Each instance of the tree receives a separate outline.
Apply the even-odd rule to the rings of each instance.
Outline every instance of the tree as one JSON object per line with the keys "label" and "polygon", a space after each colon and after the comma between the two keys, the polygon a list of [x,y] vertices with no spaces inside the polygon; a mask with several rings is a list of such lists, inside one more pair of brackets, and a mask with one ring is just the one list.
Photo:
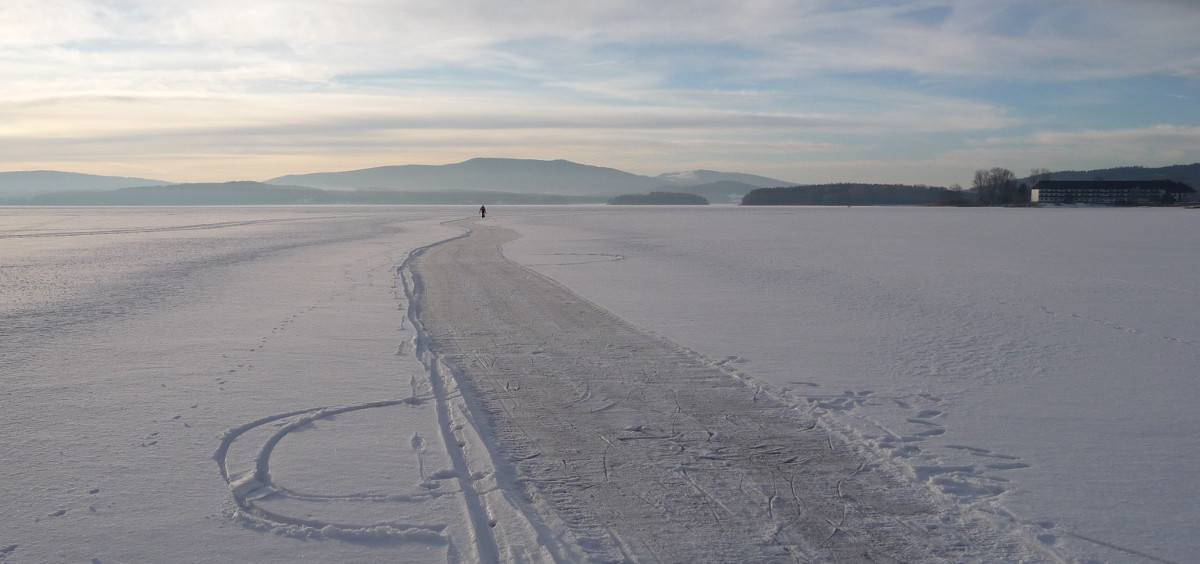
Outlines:
{"label": "tree", "polygon": [[964,195],[962,186],[956,183],[948,187],[942,195],[940,203],[950,205],[962,205],[966,203],[966,199]]}
{"label": "tree", "polygon": [[1026,205],[1031,203],[1031,187],[1022,181],[1018,186],[1011,201],[1008,203],[1020,205]]}
{"label": "tree", "polygon": [[1014,173],[1007,169],[997,167],[989,170],[980,169],[975,172],[972,187],[972,191],[976,192],[980,204],[987,205],[1001,205],[1015,203],[1019,200],[1018,187]]}

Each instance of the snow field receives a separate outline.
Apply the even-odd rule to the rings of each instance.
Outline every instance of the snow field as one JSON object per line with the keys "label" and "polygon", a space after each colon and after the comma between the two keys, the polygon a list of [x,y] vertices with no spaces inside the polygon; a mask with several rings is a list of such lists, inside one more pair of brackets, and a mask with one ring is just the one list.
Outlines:
{"label": "snow field", "polygon": [[1200,291],[1200,232],[1189,210],[1040,209],[951,210],[912,208],[772,208],[643,209],[596,207],[568,211],[530,208],[497,211],[495,221],[523,234],[505,247],[506,255],[548,276],[631,323],[695,350],[813,416],[951,502],[1010,515],[1052,550],[1073,562],[1188,562],[1199,550],[1189,525],[1197,521],[1197,416],[1200,321],[1192,304]]}
{"label": "snow field", "polygon": [[[296,220],[201,230],[127,231],[99,236],[40,237],[35,247],[3,246],[6,265],[14,249],[33,259],[50,261],[61,254],[86,257],[90,248],[110,249],[93,262],[72,267],[86,280],[105,278],[103,286],[68,280],[69,304],[36,308],[4,301],[5,328],[20,327],[20,341],[3,341],[3,432],[8,445],[3,480],[5,562],[294,562],[300,560],[357,562],[446,560],[453,545],[471,543],[441,437],[425,369],[412,353],[415,334],[405,315],[403,289],[395,269],[413,248],[458,233],[438,227],[437,214],[357,214],[350,210],[183,210],[177,224],[219,223],[213,215]],[[106,211],[109,226],[138,221],[120,212]]]}
{"label": "snow field", "polygon": [[847,444],[820,429],[812,419],[732,377],[694,353],[632,327],[554,283],[504,260],[499,247],[517,234],[479,222],[466,224],[472,235],[428,249],[415,260],[415,273],[422,289],[420,319],[429,332],[430,349],[452,369],[466,398],[475,398],[475,413],[486,419],[487,442],[496,444],[496,466],[511,465],[519,480],[507,498],[529,500],[540,509],[536,515],[561,531],[555,535],[566,551],[553,553],[559,561],[853,561],[862,559],[908,561],[1053,561],[1051,556],[1004,515],[934,502],[924,488],[907,486]]}
{"label": "snow field", "polygon": [[[480,226],[512,228],[520,237],[503,243],[502,252],[540,275],[492,257],[469,276],[447,275],[439,299],[421,261],[468,250],[461,226],[442,225],[471,213],[457,208],[0,209],[0,431],[6,450],[1,469],[0,562],[576,561],[762,555],[761,560],[835,561],[887,556],[904,561],[1188,562],[1199,549],[1190,528],[1196,521],[1200,322],[1196,308],[1200,239],[1193,213],[1183,210],[1034,210],[631,208],[498,206]],[[507,237],[474,232],[493,249]]]}

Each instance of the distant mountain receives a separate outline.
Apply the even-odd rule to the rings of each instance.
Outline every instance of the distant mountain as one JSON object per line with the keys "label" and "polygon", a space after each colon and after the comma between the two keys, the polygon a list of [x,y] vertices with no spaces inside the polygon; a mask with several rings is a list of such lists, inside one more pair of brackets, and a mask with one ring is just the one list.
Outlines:
{"label": "distant mountain", "polygon": [[[168,181],[51,171],[0,172],[0,203],[20,205],[38,202],[49,205],[73,202],[78,205],[131,205],[176,202],[181,205],[206,201],[225,203],[307,202],[410,203],[457,203],[484,199],[491,203],[545,203],[602,202],[616,195],[657,191],[695,194],[717,203],[736,202],[753,188],[792,185],[788,182],[749,174],[701,170],[667,173],[652,177],[562,160],[479,158],[447,165],[398,165],[346,171],[285,175],[260,183],[185,184],[174,190],[147,190],[143,188],[177,185]],[[266,187],[303,188],[367,193],[352,196],[318,193],[262,191]],[[93,197],[86,194],[117,191],[122,193]],[[405,196],[389,196],[379,192],[403,192]]]}
{"label": "distant mountain", "polygon": [[420,191],[455,190],[477,190],[566,195],[613,195],[648,192],[668,185],[673,191],[682,186],[691,186],[726,180],[732,180],[756,186],[782,186],[790,183],[747,174],[710,171],[696,171],[673,173],[652,177],[633,174],[610,168],[585,165],[563,160],[552,161],[520,159],[478,158],[459,163],[443,165],[409,165],[387,166],[347,171],[289,175],[267,180],[268,184],[292,185],[341,190],[356,189]]}
{"label": "distant mountain", "polygon": [[694,186],[712,184],[722,182],[734,182],[751,186],[755,188],[766,188],[792,186],[797,183],[783,181],[771,178],[749,174],[741,173],[722,172],[709,170],[694,170],[679,172],[666,173],[656,176],[665,186]]}
{"label": "distant mountain", "polygon": [[761,187],[732,180],[723,180],[710,183],[690,186],[661,187],[660,190],[677,192],[701,196],[711,203],[741,203],[744,196],[750,192]]}
{"label": "distant mountain", "polygon": [[650,178],[608,168],[579,164],[564,160],[544,161],[537,160],[480,158],[447,165],[407,165],[378,167],[351,171],[288,175],[268,180],[267,184],[282,184],[331,189],[357,189],[419,191],[455,190],[496,191],[526,193],[586,195],[605,194],[609,195],[648,190],[658,185]]}
{"label": "distant mountain", "polygon": [[33,205],[125,205],[247,205],[324,203],[324,191],[311,188],[274,186],[248,181],[234,181],[223,183],[195,183],[130,187],[104,191],[73,191],[42,194],[28,198],[26,203]]}
{"label": "distant mountain", "polygon": [[1021,179],[1030,185],[1037,180],[1043,179],[1048,180],[1148,180],[1165,179],[1183,183],[1195,189],[1200,189],[1200,163],[1186,165],[1175,165],[1155,168],[1137,167],[1122,167],[1084,171],[1065,171],[1053,172],[1037,179],[1029,178]]}
{"label": "distant mountain", "polygon": [[606,203],[610,205],[708,205],[709,203],[704,197],[694,194],[674,192],[651,192],[647,194],[631,194],[621,195],[611,199]]}
{"label": "distant mountain", "polygon": [[360,204],[422,205],[427,204],[465,205],[494,204],[553,204],[600,203],[604,199],[553,195],[519,194],[499,192],[461,191],[422,192],[365,190],[361,191],[327,190],[307,187],[271,185],[257,182],[235,181],[223,183],[201,183],[135,187],[106,191],[83,191],[42,194],[6,203],[33,205],[82,205],[99,206],[118,205],[125,206],[148,205],[177,206],[202,205],[315,205]]}
{"label": "distant mountain", "polygon": [[155,185],[159,186],[172,184],[171,182],[140,178],[107,176],[55,171],[40,170],[30,171],[0,172],[0,199],[21,198],[44,194],[59,192],[97,191],[112,190],[131,187]]}

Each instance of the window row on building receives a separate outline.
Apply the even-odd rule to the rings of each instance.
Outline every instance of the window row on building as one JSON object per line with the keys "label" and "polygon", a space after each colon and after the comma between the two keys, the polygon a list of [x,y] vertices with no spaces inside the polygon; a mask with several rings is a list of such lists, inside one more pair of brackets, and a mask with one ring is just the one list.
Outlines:
{"label": "window row on building", "polygon": [[1031,203],[1125,205],[1147,205],[1166,204],[1190,201],[1195,197],[1197,191],[1184,184],[1169,180],[1129,181],[1082,181],[1042,180],[1031,186],[1030,197]]}

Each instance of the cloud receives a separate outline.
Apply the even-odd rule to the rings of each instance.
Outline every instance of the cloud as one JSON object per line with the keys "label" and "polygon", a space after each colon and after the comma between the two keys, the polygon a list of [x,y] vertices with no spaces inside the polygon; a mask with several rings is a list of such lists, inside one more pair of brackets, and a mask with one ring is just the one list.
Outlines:
{"label": "cloud", "polygon": [[[320,155],[332,147],[339,158],[389,165],[414,155],[443,163],[460,156],[507,155],[602,160],[603,164],[650,163],[643,150],[666,165],[734,154],[748,162],[757,146],[760,166],[787,167],[785,161],[852,153],[847,162],[892,162],[898,154],[951,167],[934,152],[957,143],[950,136],[994,137],[997,143],[957,141],[959,156],[981,157],[988,151],[1035,153],[1119,142],[1089,122],[1087,139],[1029,134],[1030,123],[1044,123],[1015,96],[997,97],[988,90],[1018,91],[1022,81],[1136,80],[1147,75],[1200,77],[1199,7],[1187,1],[877,0],[692,0],[573,2],[542,0],[422,0],[12,0],[0,4],[0,70],[6,81],[0,96],[0,139],[23,156],[5,158],[13,166],[80,155],[80,159],[133,162],[116,148],[150,159],[187,161],[190,146],[210,167],[224,156],[253,170],[286,172],[292,155]],[[1180,140],[1176,153],[1186,156],[1196,146]],[[1183,111],[1176,127],[1199,125]],[[1126,155],[1170,155],[1166,148]],[[247,155],[258,155],[265,164],[250,166]],[[1097,113],[1112,108],[1098,95]],[[1145,146],[1160,147],[1161,133]],[[1066,116],[1053,127],[1070,128]]]}
{"label": "cloud", "polygon": [[166,136],[269,141],[271,137],[281,138],[273,144],[305,145],[317,151],[327,139],[345,136],[379,140],[393,134],[426,135],[430,132],[457,132],[464,140],[483,131],[564,130],[579,138],[602,137],[604,131],[623,130],[666,139],[696,137],[715,142],[764,143],[764,151],[777,138],[814,147],[844,144],[821,139],[830,136],[867,136],[988,130],[1020,123],[994,107],[959,100],[926,96],[893,96],[888,105],[875,105],[876,95],[867,92],[850,104],[831,104],[805,112],[802,103],[768,103],[758,110],[740,99],[744,97],[760,101],[771,94],[742,93],[732,102],[702,104],[670,103],[680,95],[671,92],[648,96],[653,100],[644,104],[611,104],[512,90],[478,93],[456,90],[430,89],[399,93],[316,92],[281,97],[269,94],[150,91],[142,92],[101,91],[10,100],[0,105],[0,138],[15,143],[25,137],[53,138],[144,139],[149,145]]}
{"label": "cloud", "polygon": [[1187,2],[1053,2],[927,1],[846,4],[832,1],[690,1],[574,3],[526,0],[500,3],[482,0],[451,0],[446,2],[322,0],[155,0],[151,1],[21,0],[0,7],[0,69],[30,72],[32,66],[110,78],[115,86],[136,87],[139,70],[150,75],[182,67],[210,75],[216,89],[236,85],[274,82],[283,89],[337,83],[337,76],[359,73],[433,69],[449,65],[500,70],[547,82],[556,76],[597,77],[628,74],[715,81],[709,74],[722,73],[732,82],[807,77],[832,72],[887,70],[934,76],[978,76],[1075,79],[1132,76],[1152,72],[1194,75],[1200,70],[1200,36],[1194,33],[1200,10]]}
{"label": "cloud", "polygon": [[944,159],[976,163],[976,168],[987,168],[1001,166],[1020,172],[1037,167],[1045,167],[1054,170],[1089,170],[1136,164],[1144,166],[1166,166],[1200,161],[1200,126],[1188,126],[1159,124],[1146,127],[1108,130],[1044,131],[1012,138],[989,138],[975,142],[969,148],[951,151],[943,155]]}
{"label": "cloud", "polygon": [[1200,127],[1161,124],[1145,128],[1112,130],[1092,130],[1080,132],[1044,132],[1033,135],[1030,140],[1040,145],[1082,145],[1113,144],[1128,145],[1133,144],[1186,146],[1192,148],[1200,148]]}
{"label": "cloud", "polygon": [[[10,47],[67,47],[82,52],[103,51],[103,46],[123,45],[122,58],[143,53],[145,64],[160,68],[168,65],[147,52],[165,49],[184,55],[224,58],[229,66],[249,52],[268,53],[273,61],[302,60],[327,71],[323,78],[348,70],[426,68],[449,63],[547,70],[564,62],[559,51],[538,52],[520,47],[544,45],[569,50],[571,64],[603,61],[617,46],[626,54],[645,57],[647,67],[686,59],[686,51],[703,46],[719,46],[704,54],[720,60],[723,49],[733,59],[749,63],[746,72],[775,73],[885,69],[947,75],[1020,74],[1117,75],[1155,71],[1196,73],[1200,41],[1193,32],[1199,8],[1185,2],[1011,2],[990,1],[867,3],[851,10],[834,1],[690,1],[574,3],[524,0],[500,3],[482,0],[451,0],[446,2],[319,0],[262,0],[250,3],[230,0],[149,0],[116,2],[49,0],[42,2],[19,1],[0,10],[0,45]],[[932,20],[912,15],[921,11],[940,14]],[[627,66],[640,64],[629,58],[619,61]]]}

